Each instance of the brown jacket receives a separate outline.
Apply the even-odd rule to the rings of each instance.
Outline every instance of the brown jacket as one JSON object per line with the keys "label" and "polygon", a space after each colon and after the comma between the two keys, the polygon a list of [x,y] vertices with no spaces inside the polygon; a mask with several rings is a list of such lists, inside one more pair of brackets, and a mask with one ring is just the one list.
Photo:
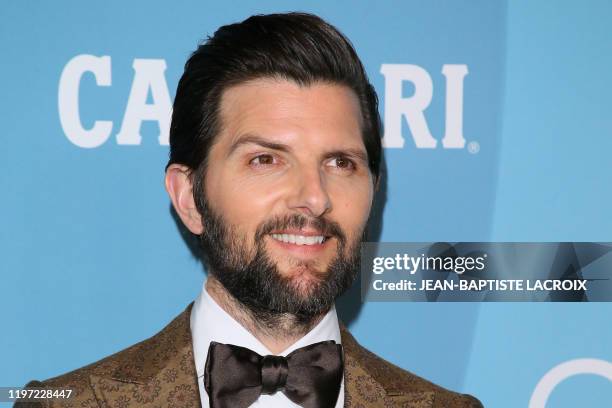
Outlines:
{"label": "brown jacket", "polygon": [[[153,407],[174,408],[201,407],[200,399],[194,363],[190,323],[191,303],[182,313],[157,334],[150,338],[92,364],[60,376],[43,381],[32,381],[25,386],[31,388],[60,388],[73,390],[72,398],[65,400],[55,399],[40,403],[17,403],[14,407],[102,407],[106,408]],[[468,395],[461,395],[442,388],[397,367],[378,357],[359,345],[345,328],[341,327],[342,344],[345,352],[345,407],[357,408],[366,407],[451,408],[478,408],[482,406],[479,401]]]}

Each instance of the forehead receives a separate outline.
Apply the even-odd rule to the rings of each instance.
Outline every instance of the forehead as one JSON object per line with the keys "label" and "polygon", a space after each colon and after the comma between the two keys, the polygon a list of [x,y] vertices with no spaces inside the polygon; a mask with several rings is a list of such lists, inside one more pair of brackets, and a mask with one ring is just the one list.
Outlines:
{"label": "forehead", "polygon": [[358,99],[355,93],[346,86],[338,84],[319,82],[304,86],[288,80],[269,78],[260,78],[230,87],[223,92],[220,104],[221,131],[217,142],[232,142],[243,134],[256,134],[265,138],[270,138],[287,143],[307,143],[313,145],[328,145],[328,147],[344,147],[340,145],[363,148],[362,131],[362,118]]}

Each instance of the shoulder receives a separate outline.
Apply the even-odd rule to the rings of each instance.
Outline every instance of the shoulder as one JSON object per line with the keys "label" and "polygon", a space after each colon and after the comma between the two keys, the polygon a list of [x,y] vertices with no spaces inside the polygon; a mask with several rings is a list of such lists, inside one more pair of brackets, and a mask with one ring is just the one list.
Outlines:
{"label": "shoulder", "polygon": [[342,343],[346,352],[366,370],[371,377],[383,387],[388,395],[401,395],[417,393],[433,395],[433,407],[474,408],[482,408],[482,404],[477,399],[470,395],[457,393],[444,388],[414,374],[395,365],[376,355],[359,344],[346,328],[342,327]]}
{"label": "shoulder", "polygon": [[[93,377],[99,385],[104,386],[104,382],[115,380],[124,381],[145,382],[159,372],[160,368],[165,366],[175,358],[184,357],[183,349],[190,349],[189,317],[192,303],[184,311],[158,333],[149,338],[90,364],[64,374],[41,381],[30,381],[24,388],[52,388],[71,389],[73,394],[70,400],[72,405],[85,407],[98,406],[92,382]],[[24,407],[29,405],[20,405]]]}
{"label": "shoulder", "polygon": [[[24,388],[64,389],[72,391],[71,398],[65,402],[71,402],[67,406],[97,407],[98,406],[94,391],[91,385],[91,376],[108,377],[112,376],[113,372],[125,361],[138,353],[146,344],[151,339],[148,339],[95,362],[69,372],[42,381],[34,380],[26,384]],[[16,403],[15,407],[43,406],[44,405],[26,404],[20,405]]]}

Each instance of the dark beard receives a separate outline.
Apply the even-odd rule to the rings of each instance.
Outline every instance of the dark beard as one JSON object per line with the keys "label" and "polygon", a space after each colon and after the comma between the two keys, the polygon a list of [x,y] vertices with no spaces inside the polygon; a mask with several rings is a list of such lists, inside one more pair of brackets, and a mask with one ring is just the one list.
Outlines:
{"label": "dark beard", "polygon": [[[299,214],[270,220],[259,226],[254,237],[255,251],[248,251],[248,243],[246,237],[240,236],[218,215],[206,204],[202,213],[204,232],[199,236],[209,273],[250,313],[258,325],[271,328],[276,324],[280,316],[290,315],[297,326],[307,326],[317,317],[328,311],[337,297],[343,293],[352,285],[360,265],[359,242],[352,243],[346,252],[347,239],[338,224],[321,218],[311,219]],[[291,277],[286,277],[281,274],[266,252],[264,239],[271,231],[293,228],[300,229],[306,226],[317,229],[323,236],[337,238],[337,254],[325,272],[307,271],[309,275],[307,286],[296,284]],[[312,269],[312,264],[301,262],[295,267]]]}

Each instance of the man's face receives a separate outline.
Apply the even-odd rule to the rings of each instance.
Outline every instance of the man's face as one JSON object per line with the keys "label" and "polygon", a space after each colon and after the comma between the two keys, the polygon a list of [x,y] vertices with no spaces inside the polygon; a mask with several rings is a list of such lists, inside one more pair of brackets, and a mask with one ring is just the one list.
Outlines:
{"label": "man's face", "polygon": [[[303,306],[312,297],[331,295],[324,287],[326,281],[335,280],[335,286],[346,286],[346,274],[352,275],[357,262],[359,245],[370,211],[373,195],[373,179],[368,167],[366,150],[362,140],[361,114],[357,97],[349,88],[340,85],[320,83],[302,87],[288,80],[258,79],[229,88],[223,93],[220,106],[221,130],[210,151],[204,183],[207,209],[203,215],[205,248],[216,247],[208,256],[222,257],[226,261],[212,260],[211,266],[226,270],[213,272],[225,286],[242,284],[232,279],[233,269],[256,265],[268,270],[256,279],[269,282],[249,282],[262,290],[276,279],[283,283],[275,288],[285,293],[271,294],[266,301],[275,302],[274,298],[284,295]],[[243,271],[245,279],[253,278],[254,271]],[[239,296],[248,296],[248,290],[241,290]],[[288,309],[282,303],[272,309]]]}

